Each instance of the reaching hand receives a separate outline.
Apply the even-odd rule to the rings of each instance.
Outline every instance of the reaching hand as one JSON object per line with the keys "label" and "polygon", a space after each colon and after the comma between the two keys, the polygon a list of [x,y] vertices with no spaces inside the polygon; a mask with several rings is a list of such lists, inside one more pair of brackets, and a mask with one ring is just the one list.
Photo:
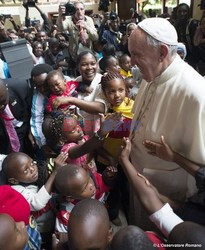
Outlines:
{"label": "reaching hand", "polygon": [[99,114],[100,116],[100,121],[101,125],[100,128],[100,132],[104,135],[105,135],[112,131],[116,131],[120,126],[122,123],[122,114],[118,112],[114,112],[116,113],[109,114],[105,117],[103,114]]}
{"label": "reaching hand", "polygon": [[36,141],[32,133],[31,132],[30,130],[28,136],[30,142],[31,142],[33,148],[35,148],[37,144],[36,145]]}
{"label": "reaching hand", "polygon": [[59,14],[60,16],[65,15],[66,9],[65,5],[64,4],[60,4],[59,7]]}
{"label": "reaching hand", "polygon": [[130,138],[123,138],[124,140],[124,146],[122,146],[123,148],[121,152],[120,158],[123,159],[129,159],[130,154],[131,150],[131,143],[129,139]]}
{"label": "reaching hand", "polygon": [[172,150],[165,141],[164,136],[161,136],[160,139],[160,143],[154,142],[149,140],[145,140],[143,143],[145,147],[149,150],[148,153],[154,156],[156,156],[164,160],[169,161],[173,161],[174,156],[174,152]]}
{"label": "reaching hand", "polygon": [[52,107],[53,109],[57,109],[60,105],[67,104],[69,104],[69,97],[59,97],[55,98],[52,102]]}
{"label": "reaching hand", "polygon": [[57,170],[63,166],[66,165],[66,162],[65,162],[68,156],[68,153],[65,152],[61,152],[54,160],[55,169]]}
{"label": "reaching hand", "polygon": [[[53,234],[52,237],[52,250],[58,250],[62,249],[63,242],[64,243],[68,241],[68,237],[67,233],[55,233],[57,234]],[[57,236],[55,235],[58,234]]]}

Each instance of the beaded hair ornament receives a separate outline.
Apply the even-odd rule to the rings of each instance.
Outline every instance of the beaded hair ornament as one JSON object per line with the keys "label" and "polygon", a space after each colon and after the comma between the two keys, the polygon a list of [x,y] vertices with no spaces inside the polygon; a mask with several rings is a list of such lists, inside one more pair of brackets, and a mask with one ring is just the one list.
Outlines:
{"label": "beaded hair ornament", "polygon": [[62,114],[52,119],[49,125],[49,127],[51,131],[51,133],[56,141],[60,141],[59,140],[63,135],[63,131],[65,130],[64,125],[65,124],[65,120],[68,120],[68,122],[66,122],[66,128],[68,132],[69,130],[68,125],[72,125],[74,123],[69,123],[69,119],[76,120],[77,120],[77,116],[75,114],[71,114],[67,115]]}

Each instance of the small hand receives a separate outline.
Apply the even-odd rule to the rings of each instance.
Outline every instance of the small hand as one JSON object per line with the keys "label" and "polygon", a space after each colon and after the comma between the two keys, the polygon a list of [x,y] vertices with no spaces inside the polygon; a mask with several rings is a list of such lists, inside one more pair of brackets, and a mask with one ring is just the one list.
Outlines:
{"label": "small hand", "polygon": [[36,146],[36,142],[34,137],[32,133],[31,134],[31,130],[28,135],[29,140],[31,143],[33,148],[37,147]]}
{"label": "small hand", "polygon": [[62,249],[63,242],[64,243],[68,241],[68,237],[67,233],[55,233],[57,234],[53,234],[52,237],[52,250],[58,250]]}
{"label": "small hand", "polygon": [[131,143],[129,139],[130,138],[123,138],[124,142],[124,146],[121,147],[124,149],[122,149],[120,157],[122,159],[126,159],[124,158],[129,159],[130,154],[131,150]]}
{"label": "small hand", "polygon": [[115,176],[118,171],[116,167],[112,166],[108,166],[107,168],[106,166],[106,173],[109,178],[111,178]]}
{"label": "small hand", "polygon": [[104,135],[105,135],[110,132],[113,131],[117,131],[117,130],[120,126],[122,123],[122,114],[119,112],[114,112],[116,113],[109,114],[105,117],[103,114],[99,114],[100,116],[100,124],[101,124],[100,128],[100,132]]}
{"label": "small hand", "polygon": [[67,162],[65,162],[68,156],[68,153],[65,152],[61,152],[54,160],[55,169],[58,169],[67,164],[65,163]]}
{"label": "small hand", "polygon": [[145,147],[149,150],[148,153],[154,156],[156,156],[164,160],[169,161],[173,161],[174,155],[174,153],[167,143],[165,141],[164,136],[161,136],[160,139],[160,143],[151,141],[149,140],[145,140],[143,143]]}
{"label": "small hand", "polygon": [[93,88],[91,87],[86,87],[86,92],[87,94],[91,94],[93,92]]}
{"label": "small hand", "polygon": [[53,109],[57,109],[60,105],[67,104],[69,104],[69,99],[70,101],[69,97],[59,97],[55,98],[52,102],[52,107]]}

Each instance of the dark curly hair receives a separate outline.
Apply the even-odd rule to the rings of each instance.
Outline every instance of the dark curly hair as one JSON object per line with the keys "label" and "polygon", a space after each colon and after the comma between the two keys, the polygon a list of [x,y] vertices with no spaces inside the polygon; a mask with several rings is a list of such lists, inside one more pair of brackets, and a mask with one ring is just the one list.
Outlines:
{"label": "dark curly hair", "polygon": [[75,120],[77,120],[77,117],[75,115],[69,114],[71,115],[60,114],[52,119],[49,124],[50,132],[50,133],[55,141],[57,143],[58,143],[60,139],[63,135],[63,132],[66,128],[66,131],[69,131],[69,126],[73,124],[68,121]]}

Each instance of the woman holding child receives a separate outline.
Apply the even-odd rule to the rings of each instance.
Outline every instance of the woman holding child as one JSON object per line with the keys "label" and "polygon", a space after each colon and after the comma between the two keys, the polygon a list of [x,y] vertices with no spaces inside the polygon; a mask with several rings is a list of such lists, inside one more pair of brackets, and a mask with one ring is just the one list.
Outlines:
{"label": "woman holding child", "polygon": [[56,108],[63,104],[70,104],[74,105],[79,108],[79,111],[83,118],[84,124],[84,130],[86,134],[93,134],[99,127],[99,118],[98,113],[104,113],[104,103],[96,102],[95,99],[98,94],[100,85],[99,84],[101,80],[101,74],[97,73],[97,61],[94,54],[89,51],[83,51],[78,57],[77,61],[78,69],[81,75],[75,80],[79,82],[78,91],[78,97],[67,97],[63,98],[61,97],[57,98],[53,101],[52,106]]}

